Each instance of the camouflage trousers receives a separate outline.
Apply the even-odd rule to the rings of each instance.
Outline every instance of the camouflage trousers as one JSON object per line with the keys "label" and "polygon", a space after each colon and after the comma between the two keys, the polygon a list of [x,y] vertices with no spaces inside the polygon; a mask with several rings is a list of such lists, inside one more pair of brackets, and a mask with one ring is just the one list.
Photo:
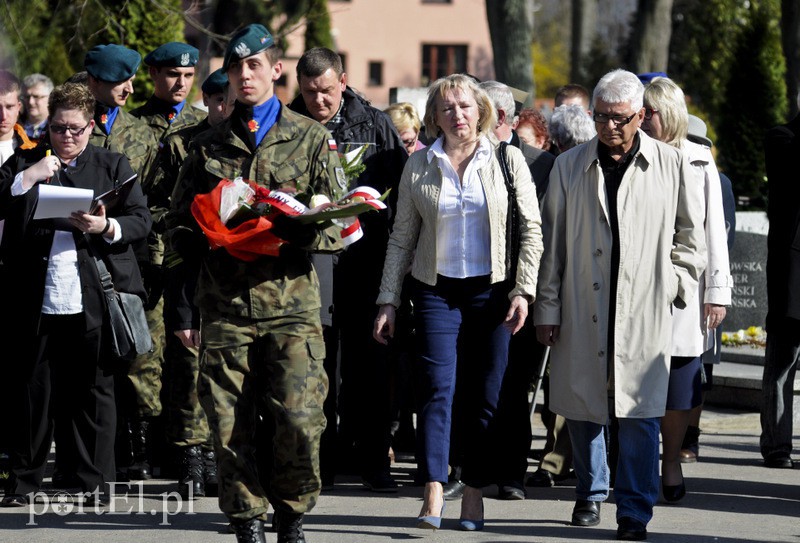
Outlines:
{"label": "camouflage trousers", "polygon": [[162,411],[162,404],[160,398],[162,383],[162,366],[164,355],[165,331],[163,315],[163,299],[159,299],[154,308],[146,310],[146,316],[153,342],[153,351],[136,357],[131,363],[124,378],[124,388],[129,390],[123,396],[130,405],[118,405],[121,414],[139,418],[158,417]]}
{"label": "camouflage trousers", "polygon": [[218,466],[220,508],[231,519],[265,518],[269,504],[276,510],[301,513],[311,510],[316,503],[321,487],[319,464],[319,443],[326,423],[322,408],[329,384],[323,368],[325,350],[318,310],[269,319],[259,320],[225,317],[210,319],[204,315],[201,336],[199,392],[202,405],[207,414],[217,456]]}
{"label": "camouflage trousers", "polygon": [[166,420],[166,433],[168,442],[179,447],[200,445],[210,442],[210,434],[206,415],[199,402],[198,389],[199,362],[197,352],[186,348],[174,334],[167,334],[164,353],[163,394],[162,399]]}

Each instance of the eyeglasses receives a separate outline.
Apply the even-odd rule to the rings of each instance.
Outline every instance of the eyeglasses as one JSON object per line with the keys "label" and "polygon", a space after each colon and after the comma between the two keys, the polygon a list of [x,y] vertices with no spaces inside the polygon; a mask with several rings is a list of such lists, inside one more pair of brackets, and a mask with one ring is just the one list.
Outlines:
{"label": "eyeglasses", "polygon": [[610,119],[616,127],[623,126],[627,125],[635,117],[637,113],[635,112],[629,116],[617,115],[609,115],[604,113],[600,113],[594,112],[593,117],[594,122],[606,125]]}
{"label": "eyeglasses", "polygon": [[646,107],[645,109],[644,118],[647,120],[651,120],[654,114],[659,113],[659,110],[652,108]]}
{"label": "eyeglasses", "polygon": [[61,135],[68,131],[74,137],[78,137],[82,135],[92,122],[90,120],[84,127],[80,128],[75,128],[64,125],[50,125],[50,129],[53,133]]}

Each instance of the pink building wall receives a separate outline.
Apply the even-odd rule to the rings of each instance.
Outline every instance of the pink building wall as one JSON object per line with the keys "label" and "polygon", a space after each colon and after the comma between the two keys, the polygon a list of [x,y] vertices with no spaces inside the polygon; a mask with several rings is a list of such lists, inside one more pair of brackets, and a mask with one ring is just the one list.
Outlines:
{"label": "pink building wall", "polygon": [[[494,75],[492,52],[484,0],[453,0],[448,3],[426,3],[421,0],[328,0],[335,49],[345,56],[348,84],[366,96],[375,107],[382,109],[389,105],[389,89],[395,87],[422,87],[422,44],[467,45],[467,71],[482,80],[492,79]],[[304,49],[302,28],[289,37],[290,44],[283,59],[287,87],[278,91],[279,97],[284,101],[290,100],[297,93],[296,64]],[[383,80],[380,86],[369,86],[369,61],[383,62]]]}

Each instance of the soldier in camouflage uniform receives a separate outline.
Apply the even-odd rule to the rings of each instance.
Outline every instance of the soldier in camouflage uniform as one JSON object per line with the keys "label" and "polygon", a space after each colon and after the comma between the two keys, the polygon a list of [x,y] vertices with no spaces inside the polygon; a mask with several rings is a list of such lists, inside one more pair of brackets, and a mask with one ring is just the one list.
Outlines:
{"label": "soldier in camouflage uniform", "polygon": [[[163,399],[166,422],[166,438],[169,444],[180,451],[178,479],[180,495],[186,498],[190,496],[217,496],[217,483],[216,461],[206,415],[199,403],[197,385],[199,368],[196,350],[186,348],[173,333],[183,320],[179,312],[183,302],[192,307],[191,300],[179,300],[175,303],[165,296],[164,303],[164,317],[167,336],[163,380]],[[164,234],[165,215],[169,208],[171,195],[181,166],[187,157],[190,142],[199,134],[225,120],[232,113],[233,103],[228,101],[228,76],[219,68],[202,83],[203,102],[208,108],[208,116],[197,124],[188,126],[165,137],[155,166],[149,177],[148,200],[154,220],[153,230],[160,235]],[[187,271],[179,262],[164,266],[165,285]]]}
{"label": "soldier in camouflage uniform", "polygon": [[[90,140],[91,144],[124,154],[142,182],[154,158],[157,142],[147,125],[122,109],[133,90],[132,83],[141,62],[140,53],[116,44],[97,45],[86,54],[84,63],[88,76],[87,85],[97,101],[95,115],[95,123]],[[115,384],[118,413],[117,438],[115,445],[119,478],[150,479],[150,468],[147,462],[146,440],[148,421],[161,413],[160,391],[161,363],[153,364],[151,359],[161,360],[161,350],[156,348],[154,352],[137,357],[126,371],[119,374]],[[155,346],[159,336],[163,337],[163,318],[147,315]],[[147,247],[143,244],[135,249],[140,261],[147,258]]]}
{"label": "soldier in camouflage uniform", "polygon": [[[163,215],[169,204],[151,190],[153,186],[152,178],[164,153],[164,143],[169,136],[183,129],[195,126],[207,116],[204,111],[188,103],[187,99],[192,89],[199,52],[197,48],[181,42],[169,42],[158,47],[146,55],[144,59],[150,77],[154,84],[154,92],[145,104],[131,111],[132,115],[145,123],[158,143],[153,163],[142,179],[142,187],[154,218],[153,229],[148,236],[146,257],[140,260],[140,266],[148,293],[147,315],[154,341],[154,354],[142,357],[138,364],[138,372],[160,377],[157,382],[149,381],[150,390],[140,390],[142,397],[162,397],[162,403],[170,397],[162,387],[169,388],[164,373],[170,371],[165,367],[171,363],[170,358],[177,359],[177,364],[196,355],[185,348],[174,335],[166,333],[163,324],[164,312],[163,293],[164,275],[162,266],[164,254],[163,233]],[[172,456],[167,454],[168,442],[164,435],[165,417],[154,413],[144,422],[151,426],[149,433],[151,437],[146,443],[149,458],[164,467]],[[200,460],[194,449],[184,449],[182,453],[193,454],[192,458],[181,458],[178,463],[179,469],[186,464],[196,467],[196,460]],[[206,495],[202,485],[197,485],[194,489],[198,497]]]}
{"label": "soldier in camouflage uniform", "polygon": [[221,179],[241,176],[269,188],[339,198],[345,181],[334,145],[328,145],[328,132],[320,125],[285,108],[274,94],[274,83],[282,74],[282,64],[270,33],[262,25],[249,25],[234,36],[226,49],[223,66],[238,97],[232,116],[220,125],[197,136],[179,176],[167,220],[173,249],[200,271],[181,275],[185,282],[197,277],[196,290],[187,284],[169,286],[179,292],[195,292],[194,301],[200,312],[176,332],[187,346],[200,346],[200,399],[209,419],[218,459],[220,507],[230,519],[239,543],[264,543],[264,522],[269,504],[273,505],[279,543],[305,542],[302,526],[303,515],[315,505],[321,486],[319,470],[319,440],[326,423],[322,408],[328,384],[323,365],[325,350],[320,321],[319,281],[309,258],[309,251],[341,251],[342,243],[336,228],[300,225],[286,217],[275,220],[272,232],[286,241],[278,257],[264,256],[250,263],[234,258],[225,249],[210,250],[189,210],[195,194],[211,192]]}

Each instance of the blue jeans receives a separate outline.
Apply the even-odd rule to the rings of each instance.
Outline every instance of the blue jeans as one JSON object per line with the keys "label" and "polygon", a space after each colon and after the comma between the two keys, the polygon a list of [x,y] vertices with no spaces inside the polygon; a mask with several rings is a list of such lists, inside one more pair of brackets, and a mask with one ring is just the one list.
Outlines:
{"label": "blue jeans", "polygon": [[463,411],[458,415],[463,422],[461,439],[464,449],[462,480],[470,486],[479,487],[494,482],[489,457],[491,448],[486,437],[490,422],[496,413],[501,385],[507,364],[510,333],[502,324],[509,306],[508,287],[505,283],[490,284],[488,277],[455,279],[439,276],[436,287],[416,282],[413,298],[418,352],[416,373],[419,377],[418,440],[418,456],[421,479],[426,482],[447,482],[453,398],[456,388],[457,365],[459,378],[458,388]]}
{"label": "blue jeans", "polygon": [[[653,508],[659,496],[659,437],[660,423],[658,418],[635,419],[629,418],[619,418],[619,456],[616,472],[614,494],[617,507],[617,518],[628,517],[647,524],[653,516]],[[576,488],[576,498],[591,501],[604,501],[609,495],[609,471],[606,458],[606,445],[603,426],[595,423],[567,419],[573,450],[573,463],[578,481]]]}

